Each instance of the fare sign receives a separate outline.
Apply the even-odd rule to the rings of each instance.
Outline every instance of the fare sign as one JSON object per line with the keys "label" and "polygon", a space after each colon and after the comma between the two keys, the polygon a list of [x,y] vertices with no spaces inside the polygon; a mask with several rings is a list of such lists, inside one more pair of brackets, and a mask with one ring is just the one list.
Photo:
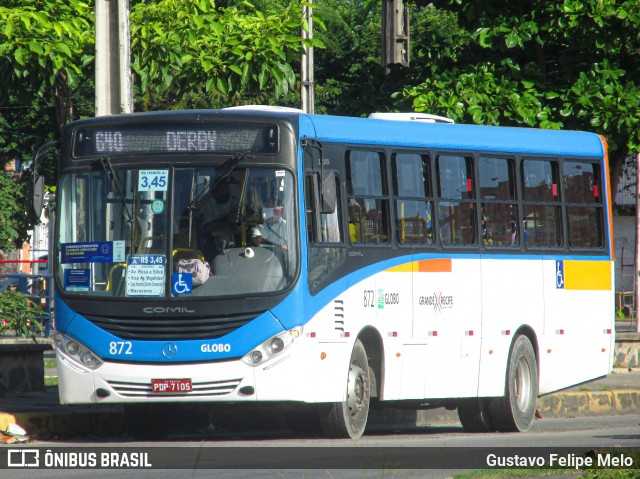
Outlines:
{"label": "fare sign", "polygon": [[152,393],[187,393],[192,391],[192,383],[191,379],[152,379]]}

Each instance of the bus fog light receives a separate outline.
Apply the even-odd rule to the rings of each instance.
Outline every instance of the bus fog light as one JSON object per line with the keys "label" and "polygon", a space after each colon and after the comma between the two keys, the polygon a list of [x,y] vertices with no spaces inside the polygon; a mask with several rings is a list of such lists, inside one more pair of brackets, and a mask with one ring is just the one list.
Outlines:
{"label": "bus fog light", "polygon": [[284,348],[284,342],[281,338],[277,337],[271,341],[270,346],[270,351],[273,353],[277,353],[281,352]]}
{"label": "bus fog light", "polygon": [[259,351],[256,350],[252,352],[250,356],[252,362],[256,364],[260,363],[263,357],[262,353]]}
{"label": "bus fog light", "polygon": [[80,345],[75,341],[71,341],[66,344],[65,351],[70,355],[77,355],[80,349]]}
{"label": "bus fog light", "polygon": [[246,364],[254,367],[264,363],[269,360],[279,355],[297,340],[302,337],[302,327],[297,327],[278,334],[265,341],[256,347],[242,358],[242,361]]}
{"label": "bus fog light", "polygon": [[54,335],[54,339],[56,346],[63,355],[65,355],[63,359],[66,364],[71,365],[74,360],[77,364],[93,370],[98,368],[104,363],[97,355],[75,340],[59,332]]}
{"label": "bus fog light", "polygon": [[88,352],[87,352],[82,356],[82,360],[85,365],[91,368],[92,368],[96,367],[99,363],[101,361],[92,354]]}

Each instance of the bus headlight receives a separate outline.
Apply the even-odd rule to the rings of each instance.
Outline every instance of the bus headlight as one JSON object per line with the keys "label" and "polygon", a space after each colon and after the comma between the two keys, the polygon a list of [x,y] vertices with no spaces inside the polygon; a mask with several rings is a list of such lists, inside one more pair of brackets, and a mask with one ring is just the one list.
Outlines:
{"label": "bus headlight", "polygon": [[294,343],[296,339],[302,336],[302,327],[298,327],[279,334],[265,341],[244,356],[241,361],[250,366],[257,366],[264,363],[283,352],[287,348]]}
{"label": "bus headlight", "polygon": [[54,335],[54,345],[71,359],[89,369],[98,369],[104,362],[94,353],[75,340],[59,332]]}

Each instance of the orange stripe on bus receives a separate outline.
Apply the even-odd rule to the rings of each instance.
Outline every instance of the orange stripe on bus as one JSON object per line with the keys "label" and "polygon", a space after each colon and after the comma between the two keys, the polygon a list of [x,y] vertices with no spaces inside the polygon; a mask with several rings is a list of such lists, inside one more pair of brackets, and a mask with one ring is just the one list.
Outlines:
{"label": "orange stripe on bus", "polygon": [[606,199],[608,207],[609,225],[609,255],[610,259],[614,259],[614,243],[613,220],[613,207],[612,209],[613,201],[611,187],[609,164],[608,145],[606,138],[599,134],[604,150],[604,155],[603,176],[607,194],[605,199]]}
{"label": "orange stripe on bus", "polygon": [[418,272],[452,272],[452,260],[449,258],[446,259],[442,259],[424,260],[418,262]]}

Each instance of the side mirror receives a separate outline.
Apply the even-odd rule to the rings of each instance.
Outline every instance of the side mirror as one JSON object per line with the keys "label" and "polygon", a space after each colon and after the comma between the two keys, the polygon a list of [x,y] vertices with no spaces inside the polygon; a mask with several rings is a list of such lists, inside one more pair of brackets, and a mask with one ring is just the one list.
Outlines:
{"label": "side mirror", "polygon": [[42,213],[43,208],[44,204],[44,185],[44,177],[38,174],[33,182],[32,191],[30,197],[30,203],[31,211],[34,216],[34,218],[39,219]]}
{"label": "side mirror", "polygon": [[51,141],[41,146],[36,152],[34,157],[32,169],[33,173],[33,180],[30,184],[30,189],[28,198],[29,204],[29,212],[34,215],[35,222],[40,219],[44,205],[44,176],[38,174],[39,159],[57,148],[57,141]]}
{"label": "side mirror", "polygon": [[321,214],[330,214],[335,212],[337,200],[336,187],[336,177],[334,171],[324,171],[323,173],[321,189]]}

